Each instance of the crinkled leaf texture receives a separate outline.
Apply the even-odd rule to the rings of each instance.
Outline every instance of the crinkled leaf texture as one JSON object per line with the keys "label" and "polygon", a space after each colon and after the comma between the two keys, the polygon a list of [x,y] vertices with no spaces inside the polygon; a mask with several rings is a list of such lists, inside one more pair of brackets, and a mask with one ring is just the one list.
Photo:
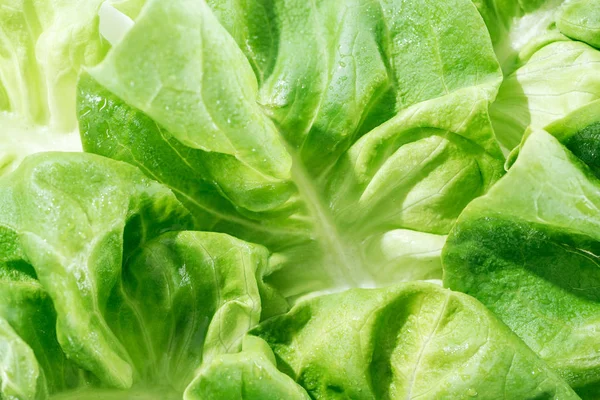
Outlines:
{"label": "crinkled leaf texture", "polygon": [[484,196],[475,200],[468,206],[451,232],[443,252],[444,284],[448,287],[474,296],[496,314],[538,354],[579,392],[587,398],[596,398],[600,392],[600,350],[598,338],[600,307],[600,298],[597,291],[600,281],[600,181],[589,167],[576,157],[553,136],[544,131],[535,131],[528,136],[515,162],[504,177]]}
{"label": "crinkled leaf texture", "polygon": [[[3,398],[46,399],[46,393],[61,393],[60,398],[130,398],[136,394],[156,399],[180,398],[188,384],[219,354],[238,351],[244,334],[259,322],[261,311],[261,298],[270,299],[271,308],[282,305],[277,314],[285,310],[284,299],[279,304],[271,289],[259,281],[269,253],[262,247],[246,243],[224,234],[185,231],[193,222],[187,210],[166,187],[145,177],[138,169],[127,164],[94,155],[79,153],[45,153],[26,158],[16,171],[0,180],[0,278],[3,288],[0,292],[0,372],[0,393]],[[133,389],[129,391],[110,390],[101,388]]]}
{"label": "crinkled leaf texture", "polygon": [[317,290],[337,290],[348,287],[380,285],[402,280],[441,278],[440,250],[449,229],[468,202],[482,194],[503,174],[503,156],[493,134],[488,109],[502,77],[482,20],[470,1],[349,1],[208,2],[194,0],[150,1],[144,6],[131,30],[79,84],[78,116],[85,150],[134,164],[155,179],[169,186],[195,217],[197,229],[225,232],[265,246],[272,252],[267,280],[291,298]]}
{"label": "crinkled leaf texture", "polygon": [[564,143],[566,147],[589,167],[596,177],[600,179],[600,102],[597,101],[562,120],[547,127],[546,129]]}
{"label": "crinkled leaf texture", "polygon": [[566,3],[561,9],[560,14],[557,18],[557,25],[561,32],[572,39],[584,42],[596,48],[600,48],[600,2],[597,0],[573,0]]}
{"label": "crinkled leaf texture", "polygon": [[527,127],[539,129],[600,98],[600,52],[598,48],[600,21],[600,3],[596,0],[527,0],[523,1],[503,0],[474,0],[487,25],[505,76],[497,97],[491,108],[490,113],[496,135],[506,152],[516,147],[520,142]]}
{"label": "crinkled leaf texture", "polygon": [[77,79],[83,68],[98,63],[104,56],[110,45],[100,34],[98,13],[103,4],[111,3],[130,16],[136,16],[135,10],[141,7],[141,0],[0,0],[0,176],[14,170],[27,155],[44,151],[82,151],[75,109]]}
{"label": "crinkled leaf texture", "polygon": [[554,122],[545,127],[545,130],[553,135],[571,151],[575,155],[589,167],[596,177],[600,178],[600,100],[598,100],[578,109],[560,120]]}
{"label": "crinkled leaf texture", "polygon": [[472,0],[484,20],[489,32],[495,52],[505,74],[511,73],[518,66],[521,56],[526,53],[529,46],[538,42],[553,26],[557,9],[564,3],[571,0]]}
{"label": "crinkled leaf texture", "polygon": [[[578,399],[570,384],[589,399],[598,395],[597,328],[598,195],[596,135],[594,22],[581,19],[594,0],[566,2],[555,16],[559,1],[488,2],[463,0],[253,0],[143,0],[67,2],[13,0],[10,7],[1,7],[0,66],[0,104],[13,147],[3,146],[5,171],[12,170],[26,153],[63,146],[58,132],[73,132],[75,104],[83,145],[88,153],[46,153],[25,158],[18,168],[0,179],[0,398],[24,399],[308,399],[451,398]],[[501,60],[506,78],[494,110],[487,112],[500,87],[502,71],[497,59],[513,25],[525,26],[527,46],[511,42],[509,57]],[[504,179],[504,157],[493,130],[507,148],[519,143],[527,125],[532,124]],[[543,77],[555,79],[554,91],[534,100]],[[441,278],[443,260],[445,284],[480,299],[426,282],[396,283]],[[526,27],[531,16],[543,17],[538,25]]]}
{"label": "crinkled leaf texture", "polygon": [[545,43],[526,60],[522,66],[505,78],[496,101],[491,109],[491,115],[498,138],[506,148],[511,149],[519,143],[527,127],[539,129],[600,98],[600,51],[584,43],[571,40],[556,33]]}
{"label": "crinkled leaf texture", "polygon": [[29,154],[41,151],[61,150],[68,151],[81,151],[81,143],[78,137],[75,109],[75,86],[82,66],[97,63],[106,51],[108,46],[101,39],[97,29],[97,11],[102,0],[74,2],[61,0],[42,1],[38,0],[0,0],[0,175],[10,172]]}
{"label": "crinkled leaf texture", "polygon": [[207,369],[202,372],[188,389],[187,394],[187,399],[233,399],[290,400],[307,400],[311,398],[302,387],[291,378],[278,370],[276,366],[276,358],[268,344],[262,339],[252,336],[246,336],[243,340],[242,351],[235,354],[225,354],[217,356]]}
{"label": "crinkled leaf texture", "polygon": [[[252,343],[262,338],[273,350],[283,379],[284,373],[304,387],[312,399],[379,399],[422,398],[430,399],[495,398],[526,399],[542,398],[573,399],[579,398],[566,383],[542,361],[515,335],[478,301],[464,294],[452,292],[430,283],[414,282],[381,289],[355,289],[300,301],[287,314],[269,319],[250,332]],[[239,371],[246,367],[243,360],[250,352],[242,351],[236,364]],[[230,365],[219,366],[222,375],[234,369]],[[305,397],[297,396],[288,398],[301,399]]]}
{"label": "crinkled leaf texture", "polygon": [[[596,176],[600,179],[600,100],[597,100],[577,109],[566,116],[545,126],[544,130],[554,136],[576,156],[587,165]],[[521,144],[510,153],[505,164],[506,169],[510,168],[517,158],[523,145],[531,133],[535,132],[535,128],[529,127],[525,132]]]}

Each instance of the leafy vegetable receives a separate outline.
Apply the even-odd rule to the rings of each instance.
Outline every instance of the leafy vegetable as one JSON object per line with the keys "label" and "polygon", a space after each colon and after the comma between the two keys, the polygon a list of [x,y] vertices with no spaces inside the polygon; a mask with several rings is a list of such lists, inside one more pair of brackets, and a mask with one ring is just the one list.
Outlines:
{"label": "leafy vegetable", "polygon": [[600,103],[598,87],[600,4],[597,0],[277,0],[83,0],[0,0],[0,399],[36,400],[83,399],[267,399],[597,399],[600,395],[598,300],[600,249]]}
{"label": "leafy vegetable", "polygon": [[561,32],[573,39],[581,41],[600,49],[600,3],[596,0],[577,0],[565,4],[562,9],[560,15],[557,19],[557,25]]}
{"label": "leafy vegetable", "polygon": [[246,336],[243,342],[241,353],[219,355],[209,367],[199,375],[195,382],[188,390],[189,397],[200,398],[240,398],[305,400],[310,398],[306,392],[288,376],[280,372],[276,367],[276,359],[267,343],[260,339],[252,336]]}
{"label": "leafy vegetable", "polygon": [[[273,252],[271,281],[287,296],[296,296],[315,290],[390,283],[390,268],[394,279],[441,277],[441,270],[432,271],[431,263],[405,252],[385,251],[381,265],[382,247],[393,248],[426,236],[423,251],[440,251],[440,235],[445,235],[464,206],[475,196],[483,194],[502,174],[503,158],[493,136],[487,109],[499,82],[500,72],[475,9],[469,2],[408,2],[403,9],[412,18],[395,18],[401,7],[393,1],[382,8],[376,3],[332,3],[280,2],[263,10],[281,24],[271,37],[256,45],[250,53],[274,57],[256,78],[251,63],[202,1],[149,2],[129,34],[79,83],[79,114],[84,149],[138,165],[150,176],[168,185],[196,216],[196,229],[223,231],[266,246]],[[225,26],[243,24],[244,30],[255,31],[258,19],[229,21]],[[460,34],[473,38],[448,47],[442,45]],[[427,28],[420,21],[435,8],[437,17]],[[341,20],[353,21],[339,31],[332,28]],[[408,46],[405,42],[416,41],[431,44],[419,47]],[[291,56],[299,51],[307,58],[299,62]],[[274,42],[284,46],[275,51],[265,49]],[[459,19],[464,22],[449,29],[449,23]],[[475,54],[469,49],[474,45],[484,50]],[[416,266],[408,271],[401,271],[403,264]],[[306,35],[328,38],[307,41]],[[423,61],[417,69],[414,59]],[[317,55],[330,54],[330,59]]]}
{"label": "leafy vegetable", "polygon": [[524,130],[530,125],[535,128],[541,128],[600,97],[600,74],[598,68],[600,60],[600,51],[580,42],[571,41],[555,33],[555,37],[548,39],[549,43],[545,44],[525,61],[523,65],[505,79],[491,113],[499,140],[510,150],[520,142]]}
{"label": "leafy vegetable", "polygon": [[81,151],[81,146],[76,129],[77,123],[75,112],[75,86],[82,66],[97,63],[108,50],[97,31],[97,11],[100,0],[73,2],[59,0],[39,1],[15,0],[1,0],[0,5],[0,101],[0,134],[3,138],[0,153],[0,175],[9,172],[17,166],[26,155],[36,152],[54,150]]}
{"label": "leafy vegetable", "polygon": [[286,314],[269,320],[249,333],[265,339],[277,356],[282,370],[295,378],[308,392],[312,398],[351,398],[355,399],[424,397],[431,398],[460,398],[471,397],[494,398],[500,393],[512,398],[577,398],[570,388],[550,370],[513,334],[479,303],[468,296],[425,283],[410,283],[383,289],[352,289],[339,294],[318,297],[299,303]]}
{"label": "leafy vegetable", "polygon": [[[515,163],[504,178],[493,187],[487,195],[472,202],[463,213],[448,239],[444,252],[444,285],[476,297],[495,313],[534,350],[574,386],[596,391],[600,382],[600,364],[597,358],[597,317],[599,310],[597,291],[600,232],[600,182],[583,163],[579,161],[554,138],[544,131],[536,131],[528,137]],[[513,190],[516,185],[523,189],[518,191]]]}
{"label": "leafy vegetable", "polygon": [[536,128],[541,128],[600,97],[600,85],[598,69],[600,54],[596,40],[600,19],[598,2],[593,0],[554,1],[550,0],[520,1],[477,1],[476,4],[486,22],[505,75],[498,97],[491,107],[491,115],[497,137],[505,149],[509,150],[518,145],[524,132],[529,125]]}
{"label": "leafy vegetable", "polygon": [[[216,354],[235,350],[243,334],[258,321],[260,314],[259,291],[268,292],[269,288],[257,283],[254,277],[265,262],[266,255],[264,250],[221,234],[193,232],[161,233],[167,230],[181,230],[190,225],[190,215],[167,189],[146,178],[136,169],[124,164],[90,155],[59,153],[48,153],[26,160],[17,171],[2,181],[0,209],[13,211],[3,215],[1,236],[3,245],[12,252],[2,254],[3,276],[2,315],[29,344],[40,359],[51,392],[73,386],[73,367],[66,357],[92,372],[105,385],[126,388],[137,382],[167,385],[182,392],[202,362],[207,362]],[[21,384],[35,387],[37,376],[31,375]],[[56,323],[56,336],[43,334],[53,331]]]}
{"label": "leafy vegetable", "polygon": [[545,127],[546,131],[552,134],[567,147],[570,151],[584,162],[599,179],[600,177],[600,101],[594,101],[559,120]]}

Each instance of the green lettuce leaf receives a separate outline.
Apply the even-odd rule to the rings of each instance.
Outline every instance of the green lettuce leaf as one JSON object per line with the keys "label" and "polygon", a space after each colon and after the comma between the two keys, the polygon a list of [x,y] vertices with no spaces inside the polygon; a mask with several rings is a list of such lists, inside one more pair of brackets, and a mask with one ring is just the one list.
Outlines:
{"label": "green lettuce leaf", "polygon": [[43,1],[3,0],[0,4],[0,27],[3,33],[0,45],[1,62],[0,99],[1,110],[17,114],[26,121],[38,125],[49,126],[61,132],[73,131],[77,125],[76,117],[74,112],[75,96],[74,86],[81,66],[96,63],[107,49],[101,41],[97,31],[97,13],[100,1],[86,1],[79,4],[61,0]]}
{"label": "green lettuce leaf", "polygon": [[[552,134],[576,156],[587,165],[596,176],[600,178],[600,100],[596,100],[582,107],[577,109],[565,117],[554,122],[544,127],[545,131]],[[525,133],[520,145],[513,150],[507,159],[506,168],[510,168],[517,158],[520,150],[530,134],[535,131],[531,128],[528,128]]]}
{"label": "green lettuce leaf", "polygon": [[187,390],[185,399],[189,400],[213,398],[225,399],[290,400],[306,400],[310,399],[307,393],[289,377],[277,369],[275,356],[266,342],[258,337],[248,336],[243,339],[242,352],[234,354],[226,354],[217,356],[207,369],[202,372]]}
{"label": "green lettuce leaf", "polygon": [[[315,290],[390,284],[390,280],[442,278],[438,254],[445,235],[467,202],[485,192],[503,174],[503,157],[493,134],[487,107],[496,94],[501,75],[484,26],[473,4],[466,0],[438,1],[258,2],[213,2],[178,0],[147,2],[129,32],[79,84],[78,113],[84,150],[132,163],[151,177],[169,186],[195,217],[196,229],[225,232],[265,246],[272,252],[267,280],[291,298]],[[417,241],[422,243],[418,253],[395,250]]]}
{"label": "green lettuce leaf", "polygon": [[95,0],[76,2],[61,0],[42,1],[38,0],[0,0],[0,175],[10,172],[29,154],[44,151],[60,150],[65,151],[81,151],[81,143],[78,137],[75,107],[75,88],[80,71],[85,65],[93,65],[102,59],[109,46],[99,35],[97,13],[102,0]]}
{"label": "green lettuce leaf", "polygon": [[[7,398],[24,399],[45,399],[47,394],[71,389],[91,383],[93,378],[69,359],[62,349],[57,339],[56,322],[57,315],[50,297],[36,278],[32,267],[23,260],[24,255],[18,245],[17,238],[4,229],[0,236],[3,238],[0,280],[2,284],[0,295],[0,319],[2,323],[3,364],[0,393]],[[7,247],[12,245],[14,251],[8,251]]]}
{"label": "green lettuce leaf", "polygon": [[0,0],[0,399],[29,400],[221,399],[268,400],[424,398],[596,399],[600,397],[599,299],[600,273],[600,135],[599,0],[84,0]]}
{"label": "green lettuce leaf", "polygon": [[598,100],[578,109],[564,118],[553,123],[545,127],[546,131],[552,134],[559,140],[575,155],[586,164],[597,177],[600,178],[600,100]]}
{"label": "green lettuce leaf", "polygon": [[600,366],[598,332],[600,306],[598,293],[600,249],[600,181],[587,166],[545,131],[534,131],[526,140],[515,162],[504,177],[484,196],[475,200],[466,208],[451,233],[443,251],[444,283],[449,288],[467,293],[478,299],[497,315],[539,355],[585,398],[597,398],[600,386]]}
{"label": "green lettuce leaf", "polygon": [[598,99],[600,95],[600,52],[584,43],[570,40],[563,35],[556,34],[538,49],[515,71],[506,77],[501,87],[496,101],[491,108],[491,115],[497,137],[508,150],[518,145],[527,127],[539,129]]}
{"label": "green lettuce leaf", "polygon": [[[120,275],[122,259],[140,244],[166,230],[179,229],[189,226],[191,221],[188,213],[167,189],[143,176],[138,170],[127,165],[96,156],[76,153],[44,153],[26,159],[15,172],[3,178],[0,184],[0,220],[3,260],[9,278],[20,269],[37,280],[44,290],[39,294],[34,296],[17,287],[16,292],[6,291],[6,312],[11,313],[31,307],[34,312],[41,312],[41,304],[48,295],[53,302],[43,307],[49,308],[36,324],[52,328],[42,335],[40,326],[29,327],[27,320],[28,312],[16,316],[16,324],[24,324],[23,328],[31,338],[41,334],[44,340],[53,341],[53,307],[56,311],[56,336],[67,357],[108,384],[123,387],[131,386],[132,371],[128,355],[102,317],[105,312],[111,289]],[[39,345],[41,352],[51,351],[52,346]],[[59,364],[48,361],[48,373]],[[127,230],[136,229],[131,236]],[[124,238],[129,242],[124,246]]]}
{"label": "green lettuce leaf", "polygon": [[0,318],[0,373],[2,377],[0,380],[0,392],[4,398],[13,399],[43,399],[47,397],[46,387],[43,372],[40,367],[31,348],[24,342],[5,319]]}
{"label": "green lettuce leaf", "polygon": [[519,144],[527,128],[539,129],[600,98],[600,85],[598,69],[600,52],[596,49],[600,24],[599,3],[595,0],[577,0],[573,1],[551,0],[518,1],[510,0],[474,0],[489,30],[496,54],[503,69],[504,79],[496,100],[492,105],[490,112],[497,138],[507,153]]}
{"label": "green lettuce leaf", "polygon": [[[127,349],[141,381],[174,388],[177,392],[182,393],[198,371],[203,370],[219,355],[239,351],[242,338],[247,331],[258,323],[261,313],[261,295],[268,289],[259,280],[266,263],[268,254],[264,248],[244,242],[224,234],[205,232],[178,232],[165,234],[145,246],[125,265],[120,290],[114,290],[110,300],[111,306],[106,318],[112,330]],[[278,315],[284,312],[284,308],[277,311]]]}
{"label": "green lettuce leaf", "polygon": [[[156,399],[181,398],[188,385],[220,355],[239,352],[243,335],[260,321],[261,313],[281,314],[287,310],[287,302],[260,280],[267,266],[267,249],[219,233],[182,231],[192,225],[191,215],[167,188],[147,178],[136,167],[94,155],[79,153],[45,153],[28,157],[16,171],[0,180],[0,277],[3,289],[0,293],[0,332],[6,340],[0,348],[4,361],[0,363],[2,396],[18,399],[45,399],[50,392],[64,399],[106,398],[125,399],[140,397]],[[261,308],[261,297],[270,303]]]}
{"label": "green lettuce leaf", "polygon": [[573,0],[575,1],[566,2],[562,8],[560,14],[557,18],[557,25],[561,32],[572,39],[581,41],[600,49],[600,2],[597,0]]}
{"label": "green lettuce leaf", "polygon": [[353,289],[340,293],[301,300],[287,314],[269,319],[250,332],[266,341],[273,350],[279,369],[300,384],[313,399],[377,399],[416,398],[431,399],[478,398],[485,399],[500,398],[528,399],[539,398],[578,399],[569,386],[488,310],[471,297],[450,291],[429,283],[408,283],[381,289]]}
{"label": "green lettuce leaf", "polygon": [[523,55],[528,53],[530,47],[535,46],[544,41],[546,34],[553,30],[556,12],[565,0],[473,0],[487,27],[497,56],[505,75],[510,74],[517,67]]}
{"label": "green lettuce leaf", "polygon": [[[110,47],[110,43],[102,35],[111,38],[124,34],[143,5],[143,0],[91,0],[79,1],[57,0],[0,0],[0,176],[14,170],[27,155],[45,151],[82,151],[76,114],[76,86],[79,75],[85,68],[101,61]],[[99,24],[99,16],[103,17],[104,25]]]}

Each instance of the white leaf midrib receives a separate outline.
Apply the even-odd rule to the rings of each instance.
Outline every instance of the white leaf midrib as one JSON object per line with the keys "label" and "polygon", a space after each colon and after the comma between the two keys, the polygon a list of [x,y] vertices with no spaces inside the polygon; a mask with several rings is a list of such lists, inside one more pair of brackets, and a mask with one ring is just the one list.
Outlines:
{"label": "white leaf midrib", "polygon": [[294,149],[288,148],[288,151],[292,157],[291,177],[312,218],[315,236],[324,253],[323,267],[336,287],[347,287],[368,286],[372,279],[365,271],[356,250],[342,237],[334,220],[331,210],[325,203],[319,193],[314,181],[303,164],[299,156]]}

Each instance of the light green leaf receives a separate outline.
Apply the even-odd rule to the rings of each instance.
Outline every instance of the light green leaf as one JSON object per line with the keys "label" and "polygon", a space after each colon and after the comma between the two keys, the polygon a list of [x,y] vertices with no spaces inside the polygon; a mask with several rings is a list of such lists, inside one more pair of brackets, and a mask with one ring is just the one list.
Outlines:
{"label": "light green leaf", "polygon": [[78,135],[75,109],[76,85],[79,74],[83,67],[100,61],[108,48],[107,42],[103,41],[98,33],[97,11],[103,0],[72,1],[68,0],[0,0],[0,175],[10,172],[29,154],[41,151],[81,151],[81,144]]}
{"label": "light green leaf", "polygon": [[[405,260],[423,270],[390,272],[397,279],[442,277],[438,262],[401,253],[383,255],[376,241],[385,236],[388,249],[395,246],[389,240],[405,240],[389,232],[407,230],[440,236],[423,244],[421,251],[436,255],[442,239],[465,205],[473,198],[482,194],[503,174],[503,157],[494,138],[488,111],[500,81],[500,71],[481,20],[473,4],[466,0],[361,2],[285,1],[272,3],[232,1],[220,4],[178,0],[170,2],[149,1],[128,33],[102,63],[80,80],[78,113],[85,150],[138,165],[147,175],[168,185],[195,216],[197,229],[225,232],[265,246],[273,253],[266,279],[290,298],[312,290],[390,284],[382,269],[401,268]],[[379,272],[381,256],[389,261]],[[427,14],[435,17],[424,25]]]}
{"label": "light green leaf", "polygon": [[548,398],[578,399],[570,387],[489,311],[473,298],[426,283],[408,283],[383,289],[352,289],[341,293],[317,297],[298,302],[289,313],[265,321],[250,333],[264,339],[273,349],[279,368],[302,386],[313,399],[387,399],[410,398],[433,399],[464,399],[474,397],[481,399],[511,398],[518,399]]}
{"label": "light green leaf", "polygon": [[123,268],[121,282],[117,284],[110,297],[106,317],[107,322],[130,356],[139,382],[172,388],[181,394],[196,375],[196,370],[203,370],[217,355],[239,351],[242,338],[247,331],[259,322],[261,311],[260,287],[257,278],[266,264],[268,254],[264,248],[246,243],[224,234],[197,232],[179,232],[165,234],[144,246]]}
{"label": "light green leaf", "polygon": [[396,229],[371,237],[365,245],[364,250],[368,255],[362,255],[366,258],[370,257],[377,269],[372,269],[375,274],[375,281],[380,282],[391,281],[395,282],[425,279],[437,279],[441,278],[440,272],[442,268],[441,261],[441,252],[446,240],[446,235],[439,235],[404,229]]}
{"label": "light green leaf", "polygon": [[572,39],[581,41],[600,49],[600,1],[596,0],[575,0],[566,3],[561,9],[557,19],[557,25],[561,32]]}
{"label": "light green leaf", "polygon": [[[56,334],[56,313],[51,300],[47,293],[36,279],[33,267],[27,263],[14,231],[2,226],[0,236],[2,242],[0,260],[0,280],[2,287],[0,294],[0,320],[4,321],[7,334],[16,337],[5,342],[5,352],[14,352],[18,357],[22,357],[27,366],[25,370],[29,381],[28,395],[22,394],[21,398],[34,398],[34,394],[40,398],[45,398],[45,394],[69,389],[86,384],[89,380],[85,373],[65,355],[58,342]],[[22,374],[23,370],[16,364],[6,365],[5,375]]]}
{"label": "light green leaf", "polygon": [[472,0],[482,16],[489,31],[495,52],[505,75],[510,74],[517,67],[525,55],[545,41],[547,34],[554,31],[555,14],[564,0]]}
{"label": "light green leaf", "polygon": [[[575,155],[588,166],[597,177],[600,178],[600,100],[596,100],[582,107],[577,109],[565,117],[554,122],[545,127],[544,130],[554,136]],[[511,153],[506,164],[509,168],[517,158],[521,148],[529,135],[534,132],[530,127],[526,131],[519,147],[515,148]]]}
{"label": "light green leaf", "polygon": [[496,314],[539,355],[569,383],[588,398],[596,398],[600,384],[600,350],[598,337],[600,308],[598,290],[600,279],[598,264],[600,257],[600,182],[584,164],[558,142],[556,138],[543,131],[535,131],[527,138],[516,161],[505,176],[484,196],[472,202],[465,210],[450,234],[443,253],[444,273],[444,284],[454,290],[460,290],[477,298]]}
{"label": "light green leaf", "polygon": [[72,391],[62,392],[52,396],[50,400],[181,400],[181,394],[172,391],[164,388],[136,388],[129,390],[125,390],[98,388],[84,388]]}
{"label": "light green leaf", "polygon": [[[264,317],[285,312],[288,303],[261,279],[266,272],[268,253],[265,248],[247,243],[224,234],[182,231],[193,224],[190,215],[167,188],[147,178],[138,170],[130,165],[94,155],[79,153],[46,153],[28,157],[15,172],[0,180],[0,279],[4,287],[0,294],[0,316],[11,324],[20,340],[30,346],[40,367],[40,376],[46,376],[49,392],[68,398],[180,398],[191,381],[219,355],[240,351],[242,337]],[[7,368],[8,376],[18,374],[20,369],[11,364]],[[7,349],[20,355],[19,341]],[[44,386],[31,392],[41,396]],[[263,310],[261,299],[269,303]],[[102,387],[121,389],[105,391]]]}
{"label": "light green leaf", "polygon": [[[237,2],[228,9],[216,2],[209,2],[217,16],[253,64],[260,82],[259,102],[276,122],[287,141],[299,148],[300,157],[311,174],[319,174],[331,165],[356,138],[394,115],[399,109],[467,87],[479,85],[486,88],[490,97],[494,96],[498,77],[496,59],[490,56],[488,39],[483,35],[471,36],[469,40],[456,40],[449,28],[457,34],[481,30],[481,23],[473,15],[472,7],[466,2],[455,2],[455,6],[442,7],[436,2],[367,1],[363,2],[353,0],[340,2],[282,1],[273,6],[262,2]],[[484,49],[485,55],[473,53],[473,46]],[[451,23],[457,20],[464,22],[460,27]],[[262,29],[266,22],[270,29]],[[412,43],[425,43],[417,47]]]}
{"label": "light green leaf", "polygon": [[[150,0],[133,27],[101,64],[89,72],[103,85],[130,104],[148,114],[178,139],[189,147],[233,156],[247,167],[271,176],[274,181],[288,177],[290,160],[272,122],[260,112],[259,106],[255,101],[257,93],[256,79],[246,59],[233,40],[220,25],[204,1],[184,0],[169,2]],[[223,69],[222,65],[235,65],[236,68]]]}
{"label": "light green leaf", "polygon": [[477,88],[470,88],[408,108],[357,141],[342,158],[329,175],[325,195],[342,230],[359,235],[366,236],[386,225],[440,234],[448,232],[456,217],[473,197],[483,194],[502,174],[499,164],[503,158],[493,136],[487,111],[488,101]]}
{"label": "light green leaf", "polygon": [[78,131],[58,133],[46,126],[28,123],[16,114],[0,112],[0,176],[8,174],[18,167],[24,158],[31,154],[47,151],[69,151],[76,152],[82,150],[80,137]]}
{"label": "light green leaf", "polygon": [[585,162],[595,175],[600,179],[600,100],[597,100],[577,110],[566,117],[547,126],[545,130],[556,137],[573,153],[584,162]]}
{"label": "light green leaf", "polygon": [[275,357],[266,342],[259,338],[252,336],[246,336],[244,340],[241,353],[220,355],[199,375],[197,379],[187,390],[184,399],[189,400],[203,399],[254,400],[306,400],[310,399],[307,393],[288,376],[277,370]]}
{"label": "light green leaf", "polygon": [[0,395],[4,399],[27,400],[45,399],[47,395],[43,373],[40,369],[32,349],[27,345],[4,319],[0,317]]}
{"label": "light green leaf", "polygon": [[505,77],[497,97],[490,110],[495,132],[506,153],[516,147],[521,141],[528,127],[534,130],[540,129],[600,98],[600,83],[598,69],[600,62],[600,52],[590,46],[596,46],[600,20],[598,16],[600,3],[594,0],[539,0],[525,1],[503,0],[474,0],[488,28]]}
{"label": "light green leaf", "polygon": [[504,79],[496,101],[491,108],[491,116],[498,139],[508,150],[518,145],[527,127],[538,130],[595,100],[600,99],[600,51],[580,42],[571,41],[564,37],[558,37],[544,45],[529,58],[525,60],[523,65]]}
{"label": "light green leaf", "polygon": [[103,319],[111,289],[120,276],[121,264],[138,245],[166,230],[181,229],[190,225],[189,214],[166,188],[146,178],[136,168],[96,156],[76,153],[44,153],[26,159],[16,171],[0,181],[0,225],[9,240],[3,243],[2,254],[6,251],[5,247],[18,249],[22,261],[32,266],[36,277],[52,300],[57,316],[56,335],[66,355],[83,368],[91,371],[106,384],[121,387],[130,387],[132,380],[132,371],[128,354]]}

